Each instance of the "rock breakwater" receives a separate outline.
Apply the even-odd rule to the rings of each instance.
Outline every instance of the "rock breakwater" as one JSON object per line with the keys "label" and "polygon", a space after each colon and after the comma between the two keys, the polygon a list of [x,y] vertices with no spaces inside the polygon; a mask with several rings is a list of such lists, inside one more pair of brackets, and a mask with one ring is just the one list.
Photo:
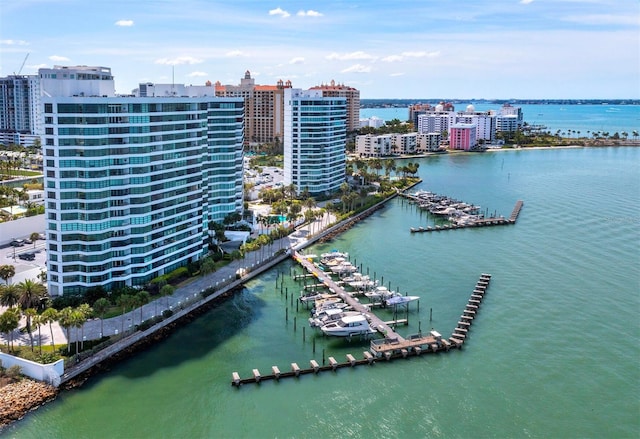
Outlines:
{"label": "rock breakwater", "polygon": [[23,379],[6,385],[0,388],[0,431],[7,425],[12,422],[20,419],[30,411],[51,400],[55,399],[59,391],[53,386],[40,382],[28,379]]}

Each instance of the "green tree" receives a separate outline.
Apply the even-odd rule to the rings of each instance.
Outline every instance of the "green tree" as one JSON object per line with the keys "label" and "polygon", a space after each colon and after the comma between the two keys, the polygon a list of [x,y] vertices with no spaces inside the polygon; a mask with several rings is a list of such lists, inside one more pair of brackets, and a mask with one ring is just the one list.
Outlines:
{"label": "green tree", "polygon": [[147,291],[141,290],[134,296],[134,300],[135,306],[140,308],[140,324],[142,323],[143,319],[143,308],[145,304],[149,303],[150,299],[150,295]]}
{"label": "green tree", "polygon": [[71,307],[66,307],[61,310],[58,313],[57,319],[61,327],[65,330],[67,339],[67,352],[70,353],[70,338],[71,340],[70,331],[71,327],[74,326],[74,309]]}
{"label": "green tree", "polygon": [[44,310],[40,317],[40,322],[43,324],[48,324],[50,329],[51,337],[51,347],[55,346],[52,324],[58,320],[58,311],[51,307]]}
{"label": "green tree", "polygon": [[160,290],[160,295],[164,297],[166,297],[166,308],[168,311],[169,307],[169,296],[173,295],[174,293],[174,287],[170,285],[164,285]]}
{"label": "green tree", "polygon": [[7,349],[13,349],[13,331],[18,329],[20,317],[19,311],[15,308],[8,308],[4,313],[0,314],[0,332],[1,332],[7,335]]}
{"label": "green tree", "polygon": [[121,332],[124,333],[124,323],[125,315],[129,307],[131,307],[133,301],[132,297],[128,294],[122,294],[117,298],[116,303],[121,309],[122,314],[121,317]]}
{"label": "green tree", "polygon": [[[81,333],[82,331],[81,338],[82,342],[81,343],[81,350],[84,350],[84,328],[85,324],[88,320],[88,319],[92,317],[94,312],[92,308],[88,304],[84,303],[78,306],[77,311],[81,313],[82,317],[81,326]],[[76,353],[77,351],[77,342],[76,344]]]}
{"label": "green tree", "polygon": [[40,238],[40,234],[37,232],[32,232],[30,236],[30,240],[33,242],[33,246],[34,250],[36,248],[37,240],[41,239]]}
{"label": "green tree", "polygon": [[9,308],[16,306],[19,302],[20,298],[20,292],[16,285],[0,285],[0,305],[5,306]]}
{"label": "green tree", "polygon": [[[20,296],[18,302],[23,312],[30,308],[38,309],[43,301],[46,297],[46,289],[43,285],[28,279],[16,285]],[[26,319],[26,329],[29,335],[32,347],[33,347],[33,339],[31,325],[31,315],[25,313]]]}
{"label": "green tree", "polygon": [[14,276],[15,274],[15,266],[6,264],[8,265],[1,265],[0,268],[0,278],[2,278],[8,286],[8,280]]}
{"label": "green tree", "polygon": [[28,308],[23,310],[23,313],[27,320],[26,331],[27,329],[30,340],[31,351],[34,352],[34,342],[32,334],[34,321],[34,318],[37,319],[37,312],[35,308]]}
{"label": "green tree", "polygon": [[103,328],[104,318],[106,311],[110,308],[111,304],[108,299],[104,298],[98,298],[94,303],[93,308],[95,313],[99,316],[101,325],[100,335],[103,336],[104,332]]}

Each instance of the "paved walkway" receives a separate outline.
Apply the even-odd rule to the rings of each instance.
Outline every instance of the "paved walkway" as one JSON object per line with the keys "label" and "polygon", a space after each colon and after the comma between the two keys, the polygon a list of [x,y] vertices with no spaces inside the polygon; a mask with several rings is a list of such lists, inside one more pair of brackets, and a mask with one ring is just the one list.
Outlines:
{"label": "paved walkway", "polygon": [[[97,318],[87,321],[82,329],[70,328],[70,342],[98,339],[104,336],[116,335],[131,329],[143,321],[159,315],[165,310],[179,308],[187,302],[198,298],[199,293],[209,288],[235,280],[237,270],[241,268],[250,269],[260,264],[281,249],[295,249],[304,247],[311,232],[316,234],[322,229],[321,224],[330,224],[335,221],[335,217],[327,213],[322,220],[317,220],[313,223],[300,226],[294,233],[256,251],[247,253],[244,259],[232,261],[227,265],[212,273],[195,279],[186,285],[176,289],[173,295],[159,298],[143,306],[121,316],[106,319],[102,322]],[[65,332],[57,322],[52,325],[54,329],[54,340],[56,344],[68,343]],[[15,345],[29,345],[30,341],[28,334],[14,331],[13,338]],[[48,325],[41,329],[43,345],[51,343],[51,336]],[[0,334],[0,342],[6,345],[5,334]],[[33,335],[37,341],[38,335],[37,330]],[[20,327],[24,327],[25,322],[23,318]]]}

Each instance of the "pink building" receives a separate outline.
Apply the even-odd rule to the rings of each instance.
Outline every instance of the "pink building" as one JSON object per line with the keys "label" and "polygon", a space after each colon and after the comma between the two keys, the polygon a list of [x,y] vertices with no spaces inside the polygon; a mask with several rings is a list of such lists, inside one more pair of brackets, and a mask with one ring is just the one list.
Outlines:
{"label": "pink building", "polygon": [[463,150],[467,151],[475,149],[477,145],[477,141],[476,126],[473,124],[458,123],[451,126],[449,136],[450,144],[450,148],[456,150]]}

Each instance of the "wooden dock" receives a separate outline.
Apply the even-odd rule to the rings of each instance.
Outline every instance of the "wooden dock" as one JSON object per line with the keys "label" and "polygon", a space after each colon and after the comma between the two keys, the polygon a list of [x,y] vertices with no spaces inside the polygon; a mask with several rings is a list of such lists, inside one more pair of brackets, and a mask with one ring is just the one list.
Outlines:
{"label": "wooden dock", "polygon": [[459,229],[478,227],[482,227],[515,224],[519,214],[523,206],[523,200],[518,200],[515,205],[511,214],[508,219],[501,216],[499,217],[493,217],[477,219],[464,224],[448,224],[424,227],[410,228],[410,233],[434,232],[439,231]]}
{"label": "wooden dock", "polygon": [[[369,351],[364,351],[362,359],[357,359],[351,354],[346,354],[346,361],[340,363],[333,357],[328,357],[328,364],[323,360],[322,366],[315,360],[310,360],[308,368],[302,368],[296,363],[292,363],[289,371],[281,372],[277,366],[272,366],[271,373],[264,375],[257,369],[252,369],[252,376],[248,378],[241,378],[238,372],[233,372],[231,385],[238,387],[246,384],[292,377],[329,371],[336,372],[339,368],[353,367],[361,365],[371,365],[379,361],[388,361],[399,358],[407,358],[411,356],[418,356],[424,353],[436,353],[462,347],[484,297],[491,278],[491,274],[481,274],[477,283],[455,329],[449,339],[445,339],[437,332],[432,330],[426,335],[419,333],[404,338],[394,331],[386,324],[337,285],[333,284],[334,291],[338,294],[344,294],[344,300],[356,309],[365,312],[381,333],[386,334],[383,339],[371,340]],[[314,271],[318,276],[322,274],[321,280],[333,282],[328,276],[303,257],[294,252],[293,257],[306,268]]]}

